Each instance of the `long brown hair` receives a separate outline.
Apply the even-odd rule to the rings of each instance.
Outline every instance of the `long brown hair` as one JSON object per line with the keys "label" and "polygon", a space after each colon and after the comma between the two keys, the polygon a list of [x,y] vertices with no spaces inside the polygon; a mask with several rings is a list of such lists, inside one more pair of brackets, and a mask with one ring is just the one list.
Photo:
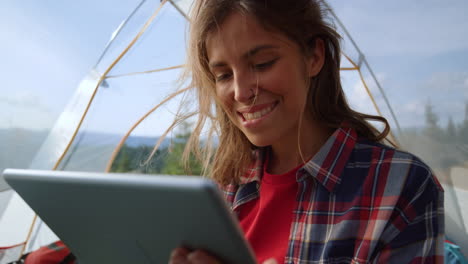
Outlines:
{"label": "long brown hair", "polygon": [[[203,162],[206,173],[220,184],[237,183],[253,160],[252,152],[256,147],[252,145],[240,130],[233,124],[216,99],[214,79],[209,69],[206,47],[206,40],[209,34],[216,30],[226,17],[233,12],[239,12],[256,18],[258,22],[268,30],[282,33],[298,44],[305,56],[314,46],[317,38],[323,39],[325,46],[325,61],[321,72],[310,81],[310,86],[306,108],[315,119],[329,128],[339,128],[344,121],[356,130],[359,136],[375,141],[384,141],[390,130],[387,120],[382,117],[360,113],[351,109],[345,97],[340,80],[340,60],[341,56],[340,37],[327,15],[327,10],[320,0],[296,0],[292,1],[278,0],[196,0],[192,8],[187,64],[184,76],[186,80],[190,80],[190,87],[196,90],[199,107],[198,119],[195,126],[194,131],[189,139],[184,156],[188,157],[190,152],[195,153]],[[219,143],[214,153],[212,144],[204,144],[204,149],[200,150],[200,134],[206,125],[210,126],[208,135],[212,138],[217,134]],[[381,133],[366,120],[380,121],[386,126]]]}

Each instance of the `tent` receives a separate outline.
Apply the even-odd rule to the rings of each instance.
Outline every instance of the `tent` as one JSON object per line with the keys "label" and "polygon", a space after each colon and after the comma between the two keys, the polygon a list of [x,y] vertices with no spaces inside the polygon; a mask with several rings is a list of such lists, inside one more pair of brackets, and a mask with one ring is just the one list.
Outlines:
{"label": "tent", "polygon": [[[188,20],[186,15],[190,7],[191,0],[171,0],[157,1],[144,0],[138,2],[112,34],[110,40],[94,66],[81,82],[52,128],[47,134],[41,135],[41,143],[31,158],[29,168],[80,171],[108,171],[121,169],[127,171],[152,172],[158,161],[145,162],[148,155],[148,148],[158,143],[163,147],[171,145],[170,139],[159,142],[159,135],[168,132],[168,138],[174,137],[178,130],[168,126],[179,113],[178,103],[192,95],[181,90],[177,96],[168,100],[167,95],[178,90],[177,78],[184,61],[186,32]],[[363,112],[385,116],[391,123],[393,132],[389,139],[403,148],[422,156],[435,170],[446,190],[447,234],[468,253],[467,224],[468,210],[462,206],[468,199],[467,169],[468,145],[447,142],[436,127],[416,130],[402,128],[395,108],[367,59],[336,14],[331,11],[329,15],[335,19],[337,28],[344,38],[344,51],[342,59],[342,75],[345,91],[349,97],[351,105]],[[15,260],[22,254],[58,239],[48,228],[7,184],[0,177],[0,264]],[[464,125],[468,126],[468,106],[464,121],[457,128],[462,134]],[[131,151],[131,161],[125,161],[124,150]],[[441,155],[432,155],[437,152]]]}

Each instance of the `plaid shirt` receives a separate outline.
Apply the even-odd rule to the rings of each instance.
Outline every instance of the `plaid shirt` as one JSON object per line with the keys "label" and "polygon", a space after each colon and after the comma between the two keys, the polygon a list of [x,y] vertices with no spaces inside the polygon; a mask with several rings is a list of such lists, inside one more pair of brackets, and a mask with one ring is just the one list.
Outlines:
{"label": "plaid shirt", "polygon": [[[284,263],[306,264],[321,263],[443,263],[444,218],[443,199],[443,190],[428,166],[411,154],[393,149],[387,146],[358,138],[354,128],[339,128],[328,140],[318,153],[297,172],[296,177],[299,186],[289,238],[289,244]],[[264,159],[264,149],[256,152],[255,166],[249,170],[239,185],[229,185],[222,187],[226,199],[234,212],[241,205],[258,198]]]}

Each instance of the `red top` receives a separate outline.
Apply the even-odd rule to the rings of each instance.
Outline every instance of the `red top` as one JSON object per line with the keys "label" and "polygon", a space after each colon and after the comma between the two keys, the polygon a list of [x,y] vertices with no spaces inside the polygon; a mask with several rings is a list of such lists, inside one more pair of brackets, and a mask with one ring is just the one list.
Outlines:
{"label": "red top", "polygon": [[260,264],[267,259],[274,258],[280,263],[284,262],[287,251],[291,224],[293,219],[293,213],[298,186],[296,179],[296,173],[303,164],[284,174],[278,175],[269,174],[265,169],[268,162],[265,162],[263,177],[262,178],[259,198],[251,201],[239,207],[239,216],[240,224],[245,233],[246,238],[250,243]]}

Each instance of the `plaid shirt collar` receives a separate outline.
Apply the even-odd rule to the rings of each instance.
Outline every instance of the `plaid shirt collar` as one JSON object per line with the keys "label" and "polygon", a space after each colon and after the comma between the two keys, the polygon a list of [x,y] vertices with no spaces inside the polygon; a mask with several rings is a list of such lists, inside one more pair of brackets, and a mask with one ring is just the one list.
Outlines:
{"label": "plaid shirt collar", "polygon": [[[352,128],[346,127],[342,127],[337,129],[310,161],[305,164],[298,172],[297,176],[297,181],[300,182],[305,180],[309,177],[315,178],[317,182],[325,187],[329,192],[333,192],[336,186],[341,183],[342,171],[357,141],[357,132]],[[260,182],[263,172],[263,166],[267,148],[260,148],[254,152],[254,162],[251,168],[248,169],[244,177],[242,177],[239,187],[246,185],[252,182]]]}

